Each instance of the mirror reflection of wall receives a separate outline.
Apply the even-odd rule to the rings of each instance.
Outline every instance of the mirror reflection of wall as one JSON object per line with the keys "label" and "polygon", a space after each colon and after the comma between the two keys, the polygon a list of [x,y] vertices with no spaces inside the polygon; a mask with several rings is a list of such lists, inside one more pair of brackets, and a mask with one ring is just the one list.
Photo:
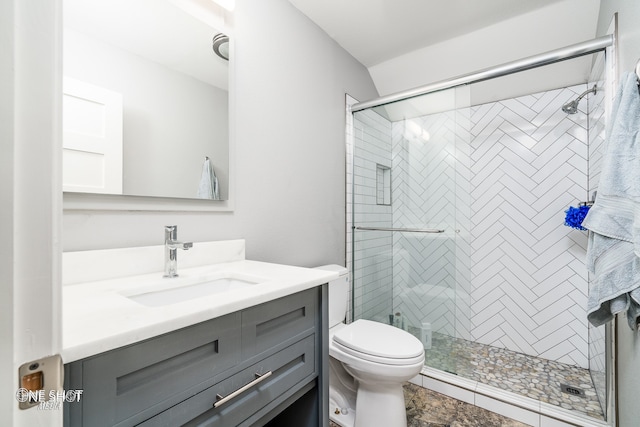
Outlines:
{"label": "mirror reflection of wall", "polygon": [[[65,191],[184,198],[197,198],[205,159],[209,158],[219,184],[221,200],[227,199],[229,166],[228,62],[214,53],[211,42],[224,26],[224,15],[212,1],[208,9],[187,7],[206,4],[192,0],[64,0],[63,75],[73,81],[122,95],[122,192],[66,186]],[[85,171],[100,169],[100,159],[94,156],[93,163],[83,163]],[[67,176],[68,155],[64,153],[63,167]],[[66,106],[66,99],[63,114],[72,114]],[[64,116],[63,123],[74,122]],[[75,122],[88,122],[82,117]]]}

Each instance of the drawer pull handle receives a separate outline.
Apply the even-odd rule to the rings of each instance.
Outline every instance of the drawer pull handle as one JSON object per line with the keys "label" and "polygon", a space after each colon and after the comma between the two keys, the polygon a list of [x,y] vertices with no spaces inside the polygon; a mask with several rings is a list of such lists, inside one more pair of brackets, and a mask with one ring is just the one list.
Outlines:
{"label": "drawer pull handle", "polygon": [[222,405],[228,401],[234,398],[248,389],[258,384],[264,380],[271,375],[272,375],[272,371],[268,371],[262,374],[255,373],[256,378],[252,381],[240,388],[225,397],[224,397],[219,394],[216,395],[217,401],[213,405],[214,409]]}

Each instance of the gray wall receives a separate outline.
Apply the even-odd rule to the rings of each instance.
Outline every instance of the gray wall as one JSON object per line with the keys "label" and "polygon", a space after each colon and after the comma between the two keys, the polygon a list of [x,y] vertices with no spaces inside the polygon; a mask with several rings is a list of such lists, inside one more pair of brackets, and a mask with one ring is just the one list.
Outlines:
{"label": "gray wall", "polygon": [[345,175],[344,106],[345,92],[361,100],[377,97],[377,93],[366,69],[305,17],[286,0],[245,0],[235,5],[236,75],[237,90],[235,99],[236,143],[235,211],[231,213],[66,212],[64,216],[64,251],[162,244],[164,224],[178,224],[180,239],[203,241],[246,238],[248,259],[308,266],[330,263],[345,263]]}
{"label": "gray wall", "polygon": [[[640,407],[637,402],[640,389],[640,338],[637,332],[632,332],[628,326],[625,318],[621,316],[618,320],[618,351],[617,356],[618,370],[617,374],[619,426],[624,427],[636,426],[640,417]],[[602,0],[598,23],[598,35],[605,35],[614,13],[618,11],[618,27],[619,37],[618,68],[619,72],[632,71],[640,57],[640,2],[627,0]]]}

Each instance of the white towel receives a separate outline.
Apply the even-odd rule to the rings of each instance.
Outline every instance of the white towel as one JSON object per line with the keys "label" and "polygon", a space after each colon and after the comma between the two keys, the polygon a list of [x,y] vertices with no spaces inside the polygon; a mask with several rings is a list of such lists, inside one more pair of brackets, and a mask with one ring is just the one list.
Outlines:
{"label": "white towel", "polygon": [[612,319],[614,315],[626,311],[629,326],[635,330],[639,322],[640,308],[640,96],[638,92],[637,75],[625,72],[615,98],[610,124],[607,134],[602,170],[597,197],[582,225],[590,231],[589,235],[587,255],[587,267],[594,275],[588,301],[588,319],[593,325],[598,326]]}
{"label": "white towel", "polygon": [[212,166],[209,158],[207,157],[203,164],[201,177],[198,188],[197,195],[198,198],[203,199],[220,200],[218,181]]}

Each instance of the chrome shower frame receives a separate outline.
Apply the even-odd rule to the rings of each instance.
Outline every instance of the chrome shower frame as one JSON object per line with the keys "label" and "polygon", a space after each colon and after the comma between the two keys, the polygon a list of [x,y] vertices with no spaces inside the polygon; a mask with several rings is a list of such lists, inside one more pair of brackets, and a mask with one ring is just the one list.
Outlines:
{"label": "chrome shower frame", "polygon": [[[604,36],[540,54],[444,80],[362,102],[358,102],[347,106],[347,113],[351,115],[356,112],[374,108],[425,95],[509,75],[596,53],[603,52],[610,58],[615,58],[617,43],[614,35]],[[615,391],[616,343],[616,324],[615,319],[606,325],[605,332],[606,336],[605,341],[607,357],[606,362],[606,390],[607,398],[606,407],[607,418],[609,425],[616,425],[617,416],[615,408],[616,395]],[[351,229],[346,232],[351,234],[351,257],[355,252],[355,240],[352,235],[355,221],[353,208],[351,212]],[[354,320],[355,309],[353,298],[355,281],[352,276],[351,285],[351,320]],[[350,183],[351,189],[351,199],[348,203],[354,204],[354,180]],[[455,376],[444,373],[444,377],[451,379],[451,384],[457,384]],[[579,97],[585,96],[590,92],[605,89],[595,86]],[[354,154],[352,149],[348,160],[353,166]],[[640,61],[638,61],[638,73],[640,76]],[[351,262],[351,273],[353,277],[353,262]],[[352,123],[350,134],[353,135]],[[615,82],[615,76],[610,76]]]}
{"label": "chrome shower frame", "polygon": [[612,34],[544,53],[525,58],[460,76],[381,97],[368,101],[355,104],[351,106],[351,112],[355,112],[388,104],[468,84],[480,82],[524,71],[602,51],[614,45],[614,38]]}

